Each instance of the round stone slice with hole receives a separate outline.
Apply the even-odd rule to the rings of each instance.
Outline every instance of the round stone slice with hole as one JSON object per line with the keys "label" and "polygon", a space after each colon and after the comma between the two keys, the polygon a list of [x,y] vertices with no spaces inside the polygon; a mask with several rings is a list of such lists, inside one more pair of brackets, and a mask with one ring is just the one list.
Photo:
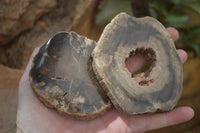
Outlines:
{"label": "round stone slice with hole", "polygon": [[[177,53],[173,41],[163,25],[153,18],[149,17],[141,18],[135,18],[123,13],[121,13],[114,18],[105,28],[92,54],[93,60],[93,69],[97,76],[100,83],[107,93],[115,107],[120,111],[129,114],[137,114],[160,111],[169,111],[176,105],[178,100],[180,97],[182,89],[182,63]],[[147,67],[142,71],[139,70],[142,69],[137,66],[143,67],[141,66]]]}
{"label": "round stone slice with hole", "polygon": [[90,55],[94,48],[96,43],[95,42],[84,37],[80,36],[73,32],[70,33],[62,32],[57,34],[52,38],[44,45],[40,49],[39,53],[35,57],[33,61],[33,65],[30,74],[30,79],[31,85],[34,91],[41,101],[47,106],[51,108],[54,108],[61,113],[69,115],[77,119],[84,120],[89,120],[94,118],[104,113],[107,109],[111,107],[111,104],[103,89],[102,90],[96,78],[92,68],[92,59]]}

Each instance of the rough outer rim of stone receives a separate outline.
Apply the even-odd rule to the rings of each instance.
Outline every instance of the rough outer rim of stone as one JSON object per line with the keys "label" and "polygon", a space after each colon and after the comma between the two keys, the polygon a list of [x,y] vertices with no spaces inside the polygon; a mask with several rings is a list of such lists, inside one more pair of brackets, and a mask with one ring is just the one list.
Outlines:
{"label": "rough outer rim of stone", "polygon": [[[37,88],[41,87],[40,86],[39,84],[37,85],[35,84],[31,74],[35,65],[36,59],[37,61],[37,56],[41,51],[41,50],[45,45],[42,47],[41,47],[38,53],[34,58],[32,64],[32,68],[29,74],[29,78],[31,86],[36,95],[42,103],[46,106],[50,108],[54,108],[55,109],[60,113],[63,115],[72,117],[73,118],[80,120],[91,120],[103,114],[110,108],[111,108],[111,103],[109,102],[107,103],[109,104],[97,112],[91,113],[93,114],[81,113],[73,113],[67,112],[63,109],[65,108],[58,108],[56,107],[58,104],[56,100],[51,101],[47,98],[49,98],[48,94],[44,93],[45,92]],[[74,32],[59,32],[61,33],[57,33],[54,37],[59,34],[62,33],[72,34],[77,36],[80,37],[81,37]],[[83,40],[84,39],[89,43],[94,44],[95,42],[91,40],[86,38],[87,37],[82,37]],[[48,43],[53,37],[47,42]],[[41,86],[43,86],[42,83]],[[89,61],[91,61],[90,59]],[[91,67],[92,69],[92,66]]]}
{"label": "rough outer rim of stone", "polygon": [[[173,41],[163,25],[155,19],[150,17],[140,18],[135,18],[128,15],[124,13],[120,13],[105,28],[92,54],[93,60],[93,68],[96,75],[102,87],[104,88],[115,107],[119,111],[128,114],[140,114],[153,112],[160,111],[168,111],[174,108],[178,101],[181,95],[183,78],[182,73],[182,64],[179,56],[176,51]],[[137,48],[142,48],[140,47],[148,48],[152,48],[156,54],[156,62],[148,78],[153,78],[155,82],[147,86],[141,86],[137,84],[131,76],[130,72],[123,65],[124,60],[129,56],[129,53]],[[159,43],[154,46],[148,45],[155,42]],[[130,46],[122,45],[123,44],[130,44]],[[160,82],[157,82],[160,80],[159,76],[162,78]],[[143,28],[143,31],[142,31],[138,28]],[[152,30],[149,34],[148,30]],[[162,55],[161,52],[165,52]],[[157,89],[153,89],[154,86]],[[116,51],[112,50],[115,48]],[[164,59],[163,61],[160,59]]]}

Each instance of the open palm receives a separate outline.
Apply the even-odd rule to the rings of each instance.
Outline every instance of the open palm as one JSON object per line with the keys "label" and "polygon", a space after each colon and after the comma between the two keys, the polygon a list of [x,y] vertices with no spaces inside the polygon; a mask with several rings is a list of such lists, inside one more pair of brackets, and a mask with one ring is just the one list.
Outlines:
{"label": "open palm", "polygon": [[[161,113],[147,114],[130,116],[119,113],[114,109],[109,110],[102,116],[93,120],[89,121],[83,121],[75,120],[69,117],[65,117],[56,112],[55,110],[47,108],[39,101],[33,92],[30,85],[29,78],[29,72],[31,67],[32,59],[31,58],[27,67],[21,79],[19,89],[19,96],[17,118],[17,132],[22,133],[80,133],[102,133],[106,132],[111,133],[126,133],[130,132],[130,133],[134,132],[138,133],[163,127],[173,125],[187,121],[191,119],[194,114],[193,110],[189,107],[179,107],[169,112]],[[178,32],[172,28],[167,29],[171,35],[173,40],[177,40],[178,36]],[[177,50],[183,64],[187,58],[187,54],[182,50]],[[142,60],[138,59],[142,63],[137,63],[137,66],[131,67],[132,71],[136,70],[136,67],[140,67],[144,64]],[[38,51],[38,47],[33,53],[32,58]],[[132,66],[133,61],[127,65]]]}

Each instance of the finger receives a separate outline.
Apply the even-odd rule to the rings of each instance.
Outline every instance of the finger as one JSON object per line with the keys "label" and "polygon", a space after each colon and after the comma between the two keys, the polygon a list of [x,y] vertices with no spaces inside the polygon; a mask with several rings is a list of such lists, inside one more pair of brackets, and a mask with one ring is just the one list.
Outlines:
{"label": "finger", "polygon": [[[177,30],[174,28],[170,27],[168,28],[167,29],[167,30],[171,36],[173,40],[174,41],[178,40],[179,36],[179,34]],[[182,63],[185,63],[187,59],[187,53],[183,50],[180,49],[178,50],[177,51],[181,59]]]}
{"label": "finger", "polygon": [[178,40],[179,36],[179,34],[177,30],[174,28],[170,27],[168,28],[167,29],[167,30],[171,36],[173,40],[174,41]]}
{"label": "finger", "polygon": [[[138,56],[134,56],[130,58],[127,60],[126,60],[125,64],[128,70],[133,74],[138,72],[147,64],[147,60],[145,60],[145,58],[139,55]],[[179,36],[178,31],[174,28],[170,27],[168,28],[167,29],[167,30],[171,36],[174,42],[175,41],[177,40]],[[177,50],[178,53],[183,64],[184,63],[185,63],[187,59],[187,53],[183,50]]]}
{"label": "finger", "polygon": [[[133,74],[137,73],[138,72],[144,67],[145,67],[145,66],[148,62],[145,57],[139,54],[134,56],[133,56],[129,58],[125,61],[125,64],[127,68],[129,71],[130,72]],[[180,49],[178,49],[177,52],[178,53],[180,58],[183,64],[184,63],[185,63],[187,59],[187,54],[184,50]]]}
{"label": "finger", "polygon": [[135,55],[129,58],[125,61],[125,64],[127,68],[129,71],[130,72],[133,74],[137,73],[138,72],[144,67],[145,67],[145,66],[148,62],[144,56],[140,54],[136,54],[138,55]]}
{"label": "finger", "polygon": [[193,108],[192,110],[190,107],[180,107],[178,108],[177,108],[172,111],[164,113],[157,114],[151,115],[146,115],[144,119],[145,119],[145,123],[144,125],[145,131],[153,130],[156,129],[169,126],[174,125],[185,122],[193,118],[194,114]]}
{"label": "finger", "polygon": [[29,72],[32,66],[32,61],[34,57],[38,52],[40,48],[41,47],[36,47],[38,48],[35,48],[29,60],[29,62],[26,68],[22,77],[20,81],[20,85],[21,85],[28,80],[29,80]]}
{"label": "finger", "polygon": [[185,122],[191,119],[194,115],[194,110],[189,107],[179,107],[171,111],[163,113],[147,114],[141,115],[137,115],[132,117],[128,116],[125,117],[124,121],[125,121],[132,132],[142,132],[157,129],[164,127],[165,127],[169,126],[174,125]]}
{"label": "finger", "polygon": [[184,50],[180,49],[177,49],[177,53],[178,53],[183,64],[186,62],[187,58],[187,54]]}

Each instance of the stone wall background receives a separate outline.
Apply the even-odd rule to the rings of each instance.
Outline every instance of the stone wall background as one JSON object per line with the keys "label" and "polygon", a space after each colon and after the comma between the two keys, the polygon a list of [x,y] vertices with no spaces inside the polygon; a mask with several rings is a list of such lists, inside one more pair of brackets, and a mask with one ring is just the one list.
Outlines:
{"label": "stone wall background", "polygon": [[[42,45],[51,37],[56,33],[60,31],[74,31],[81,35],[86,36],[97,41],[103,29],[98,27],[94,23],[94,17],[97,11],[97,5],[99,4],[99,0],[1,0],[0,3],[0,103],[1,107],[0,114],[0,133],[14,133],[16,128],[15,124],[16,116],[18,92],[18,84],[31,54],[34,49],[35,48]],[[193,107],[195,111],[195,117],[189,122],[175,126],[165,128],[150,132],[152,133],[166,133],[170,132],[179,133],[196,133],[200,132],[200,85],[199,87],[200,79],[199,77],[200,73],[200,58],[189,57],[188,61],[184,65],[184,84],[183,93],[178,105],[179,106],[184,105]],[[196,18],[194,15],[195,22],[196,24]]]}

